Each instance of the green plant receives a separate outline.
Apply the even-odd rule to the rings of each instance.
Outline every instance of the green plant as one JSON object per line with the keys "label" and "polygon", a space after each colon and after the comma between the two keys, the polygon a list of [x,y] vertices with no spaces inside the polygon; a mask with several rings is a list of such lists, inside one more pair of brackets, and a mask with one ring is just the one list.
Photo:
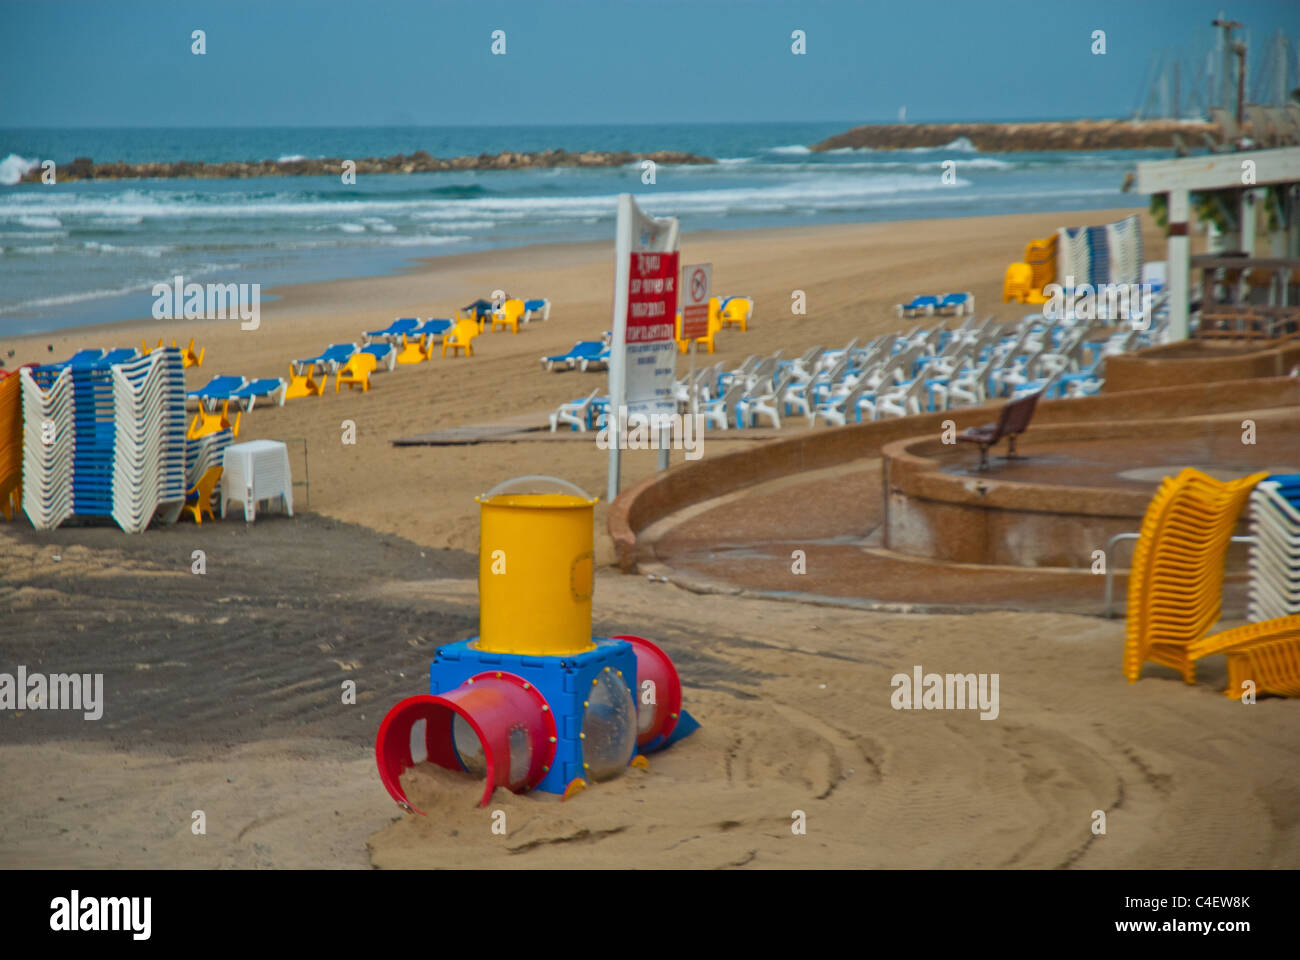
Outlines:
{"label": "green plant", "polygon": [[1166,227],[1168,220],[1168,194],[1156,193],[1151,196],[1149,211],[1156,224],[1161,227]]}

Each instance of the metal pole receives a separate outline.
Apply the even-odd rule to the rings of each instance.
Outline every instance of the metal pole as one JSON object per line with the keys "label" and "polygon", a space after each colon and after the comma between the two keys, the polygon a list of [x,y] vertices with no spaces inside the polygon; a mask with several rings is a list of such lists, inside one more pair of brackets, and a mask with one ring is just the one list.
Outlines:
{"label": "metal pole", "polygon": [[632,198],[630,194],[621,194],[618,200],[618,212],[615,243],[615,285],[612,326],[611,355],[608,378],[610,394],[606,420],[610,430],[609,458],[607,484],[607,503],[612,503],[618,494],[620,483],[620,442],[623,410],[626,396],[626,323],[632,240]]}
{"label": "metal pole", "polygon": [[[1118,533],[1108,541],[1106,549],[1105,598],[1104,616],[1109,619],[1113,617],[1113,574],[1115,566],[1112,561],[1112,554],[1118,542],[1126,540],[1137,540],[1141,534],[1135,532]],[[1231,543],[1241,543],[1252,544],[1256,542],[1253,535],[1231,537]]]}

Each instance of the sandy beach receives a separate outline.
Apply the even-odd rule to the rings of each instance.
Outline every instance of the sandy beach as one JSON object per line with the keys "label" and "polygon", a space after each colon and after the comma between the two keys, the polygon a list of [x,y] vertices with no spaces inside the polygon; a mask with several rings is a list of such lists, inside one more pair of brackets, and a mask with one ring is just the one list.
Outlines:
{"label": "sandy beach", "polygon": [[[306,437],[311,498],[298,517],[163,528],[133,538],[104,527],[35,532],[24,522],[0,526],[0,602],[15,663],[76,663],[105,672],[111,694],[104,724],[54,714],[6,713],[0,743],[0,866],[339,867],[1294,867],[1300,863],[1296,726],[1289,701],[1267,699],[1250,712],[1224,698],[1213,665],[1194,689],[1158,667],[1137,687],[1120,676],[1123,622],[1060,614],[895,615],[694,593],[614,571],[602,505],[597,508],[595,631],[651,636],[674,656],[700,731],[640,769],[568,801],[498,792],[489,811],[474,808],[475,784],[417,768],[405,783],[427,819],[400,813],[377,779],[372,744],[381,715],[399,698],[425,690],[432,649],[476,632],[477,494],[514,475],[554,473],[602,495],[607,454],[574,434],[470,445],[396,447],[391,440],[454,426],[541,421],[554,406],[605,384],[604,374],[546,374],[536,359],[609,329],[612,261],[609,244],[570,244],[432,259],[399,275],[275,289],[256,332],[229,323],[144,321],[8,341],[17,362],[65,357],[78,348],[194,336],[207,358],[187,375],[191,388],[220,373],[282,377],[290,361],[405,315],[440,316],[496,289],[552,299],[551,320],[477,339],[474,358],[438,360],[375,375],[373,391],[300,399],[247,414],[239,439]],[[750,333],[722,333],[712,363],[782,348],[790,355],[900,328],[892,305],[924,291],[971,290],[979,314],[1016,319],[1026,308],[1000,304],[1000,274],[1029,240],[1066,223],[1101,223],[1131,210],[683,235],[682,262],[713,262],[715,290],[753,296],[758,306]],[[914,667],[1001,674],[1002,707],[995,723],[968,712],[894,711],[889,678]],[[655,453],[626,454],[624,486],[651,475]],[[710,432],[705,457],[757,441]],[[202,546],[210,560],[205,578],[190,575],[190,551]],[[1145,217],[1148,255],[1157,256],[1163,240]],[[357,704],[339,704],[342,681],[357,681]],[[807,293],[808,315],[790,315],[794,290]],[[492,833],[490,811],[505,811],[507,835]],[[1110,818],[1106,837],[1090,832],[1096,810]],[[791,835],[794,811],[807,814],[808,835]],[[341,444],[342,421],[355,421],[357,444]],[[206,836],[191,833],[193,811],[206,812]]]}
{"label": "sandy beach", "polygon": [[[217,374],[287,377],[290,360],[315,355],[332,342],[360,342],[362,331],[384,328],[398,316],[443,316],[495,290],[552,300],[551,320],[475,339],[474,358],[444,359],[376,374],[371,393],[335,392],[332,379],[323,397],[292,400],[282,408],[258,408],[244,420],[239,439],[303,437],[308,443],[311,510],[430,546],[476,550],[478,515],[474,497],[511,476],[554,472],[603,497],[608,455],[589,440],[393,449],[391,440],[451,427],[527,419],[544,424],[551,409],[606,385],[605,374],[545,373],[537,358],[566,351],[579,339],[598,339],[611,323],[612,245],[607,243],[554,245],[427,259],[401,275],[276,288],[277,301],[263,305],[259,330],[242,332],[239,321],[142,321],[29,337],[0,344],[18,353],[7,365],[66,357],[82,347],[129,346],[164,337],[206,348],[204,364],[187,370],[187,387],[195,389]],[[1062,223],[1102,223],[1135,211],[1119,210],[694,234],[683,228],[682,263],[712,262],[715,291],[753,296],[757,311],[750,332],[720,334],[714,355],[700,354],[696,363],[734,366],[751,354],[782,350],[795,357],[817,343],[831,349],[901,328],[893,306],[929,289],[971,291],[979,315],[1018,320],[1025,308],[1001,303],[1001,275],[1007,263],[1020,257],[1027,239],[1046,235]],[[629,451],[624,456],[624,487],[655,471],[657,453]],[[705,456],[755,441],[714,431],[707,436]],[[792,292],[806,293],[807,315],[791,315]],[[356,445],[342,444],[342,421],[356,423]],[[1147,218],[1147,249],[1159,249],[1163,239]],[[597,531],[604,532],[603,501],[597,511]],[[688,357],[679,357],[679,374],[687,369]]]}

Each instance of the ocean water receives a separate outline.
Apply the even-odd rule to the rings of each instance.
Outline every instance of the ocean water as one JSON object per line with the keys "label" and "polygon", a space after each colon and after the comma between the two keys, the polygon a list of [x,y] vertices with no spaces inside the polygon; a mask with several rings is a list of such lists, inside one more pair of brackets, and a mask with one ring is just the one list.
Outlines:
{"label": "ocean water", "polygon": [[[547,242],[612,241],[616,194],[630,191],[647,212],[680,217],[686,249],[692,231],[966,216],[1137,205],[1142,199],[1119,191],[1125,174],[1137,160],[1172,155],[1167,151],[984,154],[962,140],[940,148],[897,151],[845,150],[813,155],[806,146],[854,125],[847,122],[810,124],[535,127],[0,130],[0,337],[150,315],[153,285],[181,274],[186,280],[278,284],[380,274],[409,265],[413,258]],[[719,158],[712,166],[659,166],[653,186],[642,183],[640,167],[458,172],[403,175],[358,175],[353,186],[334,176],[214,180],[91,181],[49,185],[12,183],[22,169],[47,158],[63,164],[80,155],[102,161],[231,160],[386,156],[424,149],[439,157],[556,148],[572,150],[683,150]],[[955,161],[956,184],[943,183],[944,162]]]}

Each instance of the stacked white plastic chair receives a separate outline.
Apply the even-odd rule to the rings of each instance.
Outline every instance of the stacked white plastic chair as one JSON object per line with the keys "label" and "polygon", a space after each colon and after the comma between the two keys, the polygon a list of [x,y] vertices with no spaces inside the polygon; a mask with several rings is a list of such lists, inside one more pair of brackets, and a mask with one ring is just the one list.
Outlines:
{"label": "stacked white plastic chair", "polygon": [[126,532],[142,532],[162,507],[168,522],[174,522],[184,502],[186,487],[185,390],[183,364],[179,351],[163,349],[140,359],[111,367],[116,431],[112,475],[112,517]]}
{"label": "stacked white plastic chair", "polygon": [[1257,485],[1251,496],[1250,509],[1254,542],[1250,547],[1248,601],[1248,618],[1256,622],[1300,613],[1300,474],[1271,476]]}
{"label": "stacked white plastic chair", "polygon": [[35,376],[30,368],[21,368],[24,435],[22,507],[36,529],[53,529],[73,514],[73,486],[72,482],[74,449],[72,380],[70,370],[37,370]]}

